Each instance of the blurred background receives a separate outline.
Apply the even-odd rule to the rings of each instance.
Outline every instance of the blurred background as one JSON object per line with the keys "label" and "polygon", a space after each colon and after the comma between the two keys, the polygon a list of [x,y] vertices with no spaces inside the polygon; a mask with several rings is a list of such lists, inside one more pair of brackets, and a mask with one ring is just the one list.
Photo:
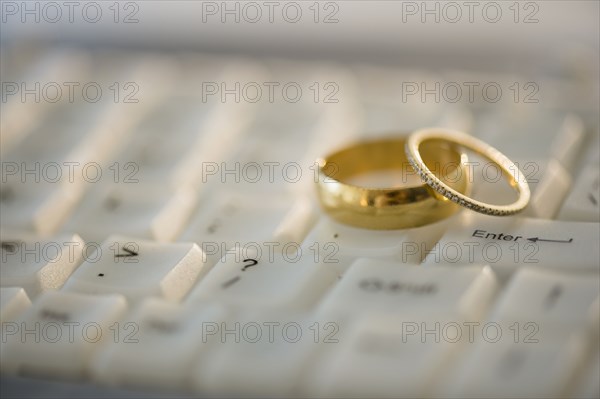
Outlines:
{"label": "blurred background", "polygon": [[35,9],[35,3],[3,1],[2,40],[4,46],[27,40],[42,40],[47,43],[78,43],[88,45],[138,46],[155,49],[179,49],[329,59],[346,59],[376,63],[383,62],[434,67],[467,66],[485,67],[491,70],[502,68],[544,68],[548,70],[570,63],[597,62],[598,34],[598,1],[509,1],[491,2],[377,1],[309,2],[242,2],[162,1],[120,2],[118,7],[108,2],[99,2],[99,7],[86,7],[85,1],[68,6],[58,3],[59,8],[39,3],[39,11],[27,14],[25,8]]}

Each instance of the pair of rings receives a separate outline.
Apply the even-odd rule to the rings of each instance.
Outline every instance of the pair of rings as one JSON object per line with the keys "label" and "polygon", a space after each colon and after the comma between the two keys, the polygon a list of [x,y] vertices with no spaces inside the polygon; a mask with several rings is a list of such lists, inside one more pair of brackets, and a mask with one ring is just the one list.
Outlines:
{"label": "pair of rings", "polygon": [[[448,217],[462,207],[485,214],[500,216],[512,215],[521,211],[527,206],[530,198],[530,191],[524,175],[510,159],[488,144],[465,133],[447,129],[433,128],[416,131],[407,138],[402,137],[390,138],[362,142],[340,150],[318,161],[319,173],[317,188],[321,204],[327,213],[340,222],[358,227],[373,229],[398,229],[422,226]],[[518,199],[510,205],[496,205],[484,203],[470,197],[473,176],[464,148],[472,151],[496,164],[508,178],[508,182],[519,194]],[[400,186],[384,188],[365,187],[354,182],[359,176],[374,172],[399,172],[402,179]]]}

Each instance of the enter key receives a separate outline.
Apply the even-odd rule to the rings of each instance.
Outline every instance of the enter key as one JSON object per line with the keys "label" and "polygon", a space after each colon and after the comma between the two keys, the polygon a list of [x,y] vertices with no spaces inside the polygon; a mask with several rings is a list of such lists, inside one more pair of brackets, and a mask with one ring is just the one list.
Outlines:
{"label": "enter key", "polygon": [[462,215],[457,221],[434,246],[425,249],[424,265],[443,264],[487,264],[499,269],[513,270],[518,267],[527,266],[565,270],[598,272],[600,270],[599,259],[600,224],[596,223],[567,222],[517,217],[502,218],[469,213]]}

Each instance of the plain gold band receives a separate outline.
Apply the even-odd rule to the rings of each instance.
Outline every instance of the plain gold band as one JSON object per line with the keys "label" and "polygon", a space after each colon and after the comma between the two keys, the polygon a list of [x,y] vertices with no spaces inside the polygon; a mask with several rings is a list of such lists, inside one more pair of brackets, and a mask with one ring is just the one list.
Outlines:
{"label": "plain gold band", "polygon": [[[530,197],[530,190],[524,175],[514,163],[492,146],[463,132],[439,128],[418,130],[412,134],[407,141],[405,150],[408,160],[426,183],[446,198],[466,208],[485,214],[496,216],[508,216],[522,211],[528,204]],[[507,177],[509,184],[516,189],[519,195],[517,201],[508,205],[496,205],[480,202],[458,191],[439,179],[428,167],[422,156],[422,145],[428,141],[445,142],[461,146],[477,153],[498,165]]]}
{"label": "plain gold band", "polygon": [[[347,183],[350,178],[365,173],[384,170],[401,170],[403,176],[410,174],[417,176],[407,159],[404,150],[406,142],[406,137],[393,137],[358,143],[343,149],[317,161],[319,166],[319,178],[317,184],[317,189],[320,202],[325,211],[336,220],[349,225],[371,229],[387,230],[417,227],[435,222],[450,216],[458,210],[459,206],[440,195],[427,185],[422,183],[411,185],[405,184],[400,187],[380,188],[365,188]],[[468,193],[470,188],[470,180],[466,166],[467,156],[457,151],[454,145],[442,142],[432,142],[422,149],[422,155],[430,165],[435,164],[441,179],[460,192]]]}

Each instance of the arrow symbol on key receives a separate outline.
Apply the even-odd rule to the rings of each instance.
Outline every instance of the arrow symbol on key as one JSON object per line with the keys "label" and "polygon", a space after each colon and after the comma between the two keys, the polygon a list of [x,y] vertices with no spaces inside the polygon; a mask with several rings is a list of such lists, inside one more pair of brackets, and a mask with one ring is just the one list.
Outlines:
{"label": "arrow symbol on key", "polygon": [[565,243],[570,243],[573,241],[573,237],[568,240],[557,240],[543,239],[536,237],[532,237],[534,238],[529,238],[526,240],[533,242],[538,242],[538,241],[542,242],[546,242]]}
{"label": "arrow symbol on key", "polygon": [[134,251],[129,249],[126,247],[122,247],[122,249],[128,254],[115,254],[115,257],[133,257],[138,256],[138,253]]}

